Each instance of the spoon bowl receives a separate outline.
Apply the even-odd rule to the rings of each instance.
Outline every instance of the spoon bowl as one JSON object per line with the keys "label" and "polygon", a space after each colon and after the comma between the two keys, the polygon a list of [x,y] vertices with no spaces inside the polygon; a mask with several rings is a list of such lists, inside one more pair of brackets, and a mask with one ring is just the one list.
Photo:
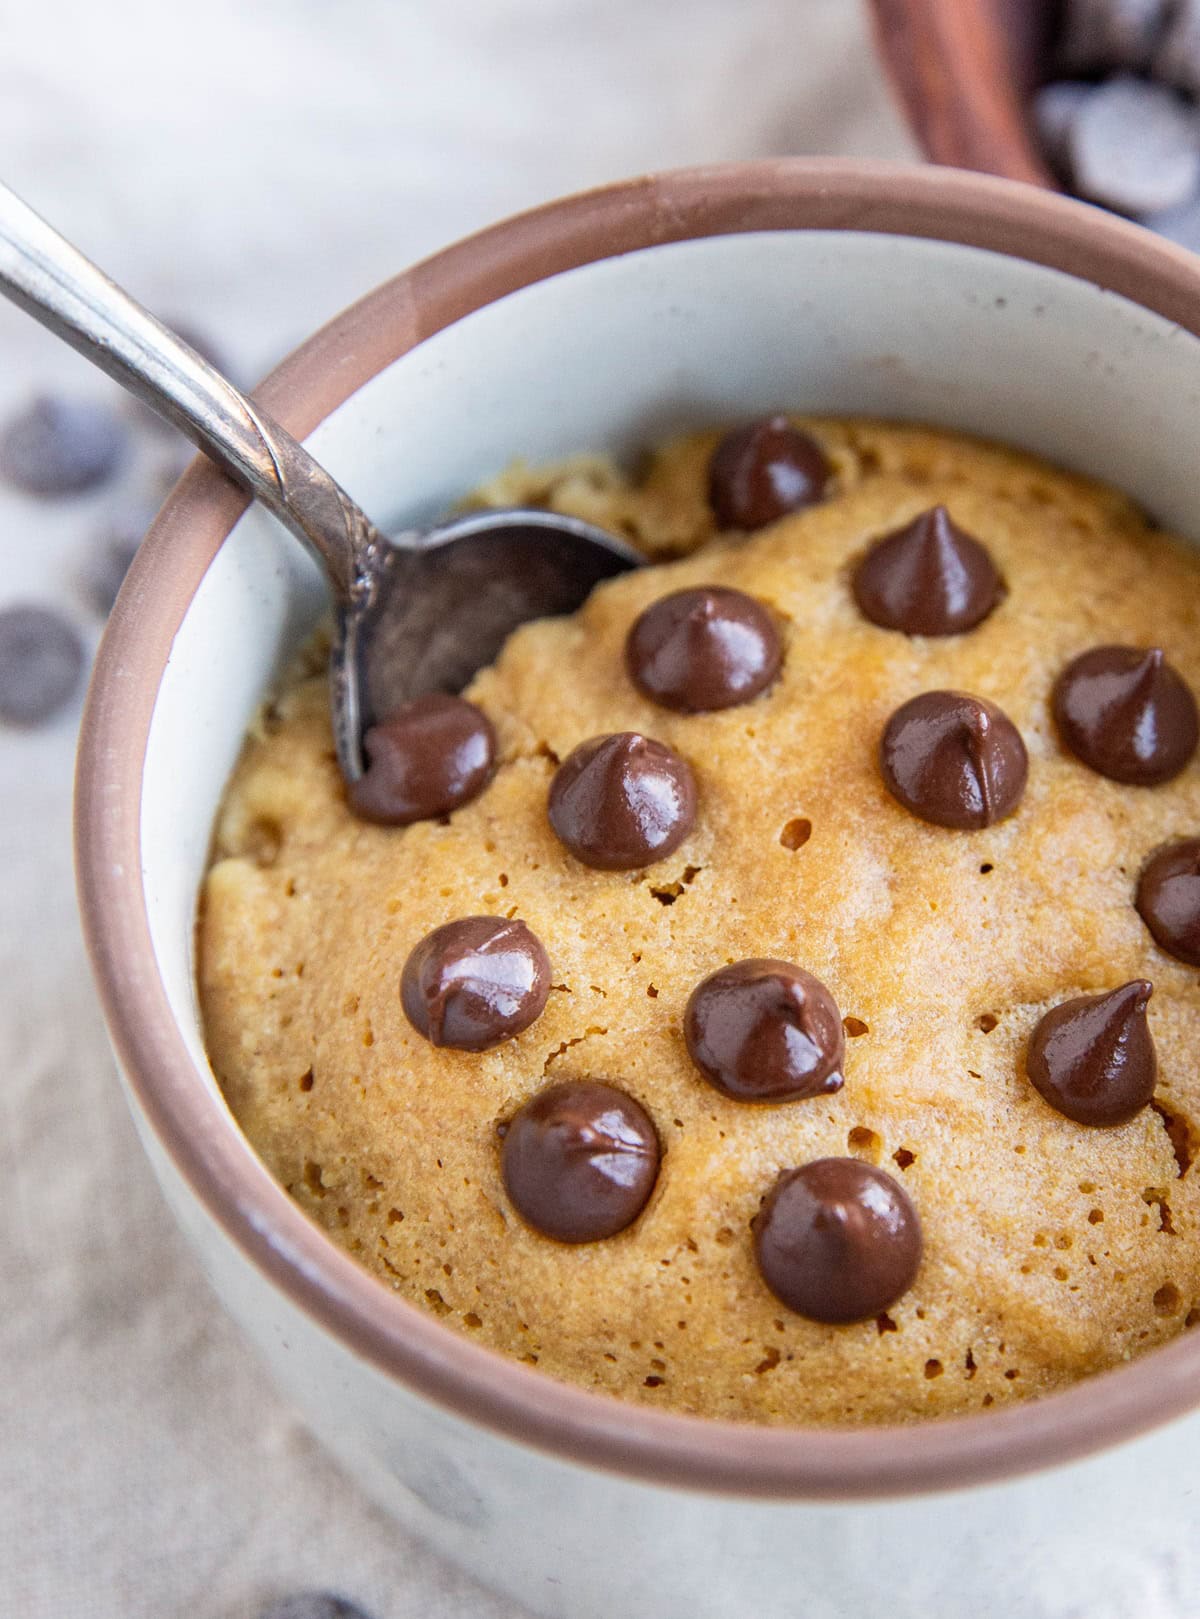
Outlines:
{"label": "spoon bowl", "polygon": [[361,734],[416,697],[431,691],[457,692],[496,657],[511,631],[530,619],[575,611],[596,584],[641,563],[634,549],[584,521],[536,509],[518,508],[469,512],[420,535],[406,535],[381,555],[372,602],[358,613],[343,614],[334,674],[335,686],[345,680],[341,703],[358,702],[357,726]]}

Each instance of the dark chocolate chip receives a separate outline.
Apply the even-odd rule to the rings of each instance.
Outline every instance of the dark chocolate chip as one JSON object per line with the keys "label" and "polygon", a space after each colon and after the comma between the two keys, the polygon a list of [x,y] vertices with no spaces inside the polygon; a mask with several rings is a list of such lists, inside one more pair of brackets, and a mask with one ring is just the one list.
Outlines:
{"label": "dark chocolate chip", "polygon": [[824,1158],[780,1174],[753,1223],[755,1256],[766,1284],[780,1301],[797,1313],[825,1324],[845,1324],[872,1318],[893,1304],[913,1284],[921,1260],[922,1240],[919,1217],[907,1194],[889,1174],[857,1159]]}
{"label": "dark chocolate chip", "polygon": [[24,493],[44,497],[66,496],[89,490],[105,482],[116,470],[126,453],[127,431],[119,415],[101,404],[38,396],[0,431],[0,477]]}
{"label": "dark chocolate chip", "polygon": [[55,610],[23,603],[0,610],[0,721],[29,728],[49,720],[65,706],[78,687],[84,664],[84,646],[73,624]]}
{"label": "dark chocolate chip", "polygon": [[778,1102],[831,1093],[843,1086],[844,1030],[838,1007],[829,991],[818,979],[787,961],[752,958],[721,969],[700,982],[688,1000],[684,1021],[685,1042],[694,1064],[713,1086],[731,1099],[753,1102]]}
{"label": "dark chocolate chip", "polygon": [[696,811],[696,790],[693,774],[687,762],[666,745],[631,731],[593,738],[574,749],[557,770],[549,790],[549,819],[556,834],[578,859],[592,867],[615,870],[637,869],[673,853],[693,827]]}
{"label": "dark chocolate chip", "polygon": [[1136,895],[1136,908],[1160,947],[1169,954],[1193,966],[1200,966],[1200,838],[1185,838],[1163,845],[1149,857],[1140,874]]}
{"label": "dark chocolate chip", "polygon": [[853,575],[853,591],[861,613],[875,624],[911,635],[940,636],[959,634],[974,627],[990,614],[1004,594],[1000,575],[983,544],[954,524],[944,506],[936,506],[919,515],[910,523],[876,541],[861,559]]}
{"label": "dark chocolate chip", "polygon": [[710,460],[708,489],[710,506],[721,529],[752,531],[821,500],[833,471],[819,443],[792,426],[787,417],[780,414],[748,424],[727,434],[716,447]]}
{"label": "dark chocolate chip", "polygon": [[565,1081],[536,1094],[511,1120],[502,1145],[502,1171],[507,1192],[520,1217],[540,1233],[564,1243],[583,1243],[610,1237],[630,1225],[642,1210],[655,1184],[661,1151],[653,1124],[642,1105],[616,1087],[596,1081]]}
{"label": "dark chocolate chip", "polygon": [[641,613],[630,631],[626,645],[626,665],[632,681],[644,695],[661,706],[686,713],[709,712],[747,702],[767,688],[777,675],[783,658],[780,637],[770,613],[755,598],[735,589],[710,586],[680,590],[658,600]]}
{"label": "dark chocolate chip", "polygon": [[446,814],[475,798],[489,781],[494,764],[495,735],[488,717],[475,705],[459,697],[434,692],[418,697],[365,733],[366,771],[350,788],[350,801],[356,815],[380,824],[401,825]]}
{"label": "dark chocolate chip", "polygon": [[370,1619],[370,1615],[356,1603],[332,1593],[313,1590],[296,1593],[271,1603],[261,1612],[259,1619]]}
{"label": "dark chocolate chip", "polygon": [[1158,647],[1146,650],[1123,646],[1101,646],[1083,653],[1067,665],[1055,683],[1052,701],[1054,715],[1066,746],[1091,769],[1111,779],[1127,784],[1156,785],[1171,779],[1186,767],[1200,739],[1200,719],[1192,692]]}
{"label": "dark chocolate chip", "polygon": [[1027,775],[1027,754],[1019,732],[999,707],[972,696],[954,691],[926,692],[902,705],[887,722],[881,744],[881,768],[890,793],[915,814],[931,823],[955,829],[980,829],[1011,815],[1022,797]]}
{"label": "dark chocolate chip", "polygon": [[1044,1099],[1059,1112],[1081,1124],[1095,1126],[1117,1125],[1131,1118],[1151,1100],[1157,1077],[1156,1052],[1145,1013],[1153,988],[1146,980],[1134,980],[1113,991],[1070,999],[1045,1013],[1031,1036],[1026,1056],[1027,1076]]}
{"label": "dark chocolate chip", "polygon": [[522,921],[474,915],[435,928],[410,953],[401,978],[401,1004],[410,1022],[431,1044],[478,1052],[516,1035],[533,1023],[545,1007],[550,987],[550,965],[542,943]]}

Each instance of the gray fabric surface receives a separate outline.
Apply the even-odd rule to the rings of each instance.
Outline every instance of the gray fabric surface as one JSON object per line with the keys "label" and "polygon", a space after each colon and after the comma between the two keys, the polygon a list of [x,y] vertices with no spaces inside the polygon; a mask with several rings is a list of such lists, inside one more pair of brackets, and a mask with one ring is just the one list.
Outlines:
{"label": "gray fabric surface", "polygon": [[[0,0],[0,150],[7,180],[157,310],[216,334],[247,379],[369,285],[462,232],[545,197],[652,167],[786,151],[905,155],[909,148],[879,84],[858,6],[842,0],[480,0],[214,1],[180,3]],[[76,924],[68,833],[76,706],[41,734],[0,733],[0,1526],[0,1619],[254,1619],[268,1599],[310,1584],[345,1591],[382,1619],[515,1619],[517,1610],[461,1577],[376,1512],[305,1433],[217,1307],[154,1188],[117,1087]],[[0,602],[55,597],[96,637],[75,579],[83,552],[119,504],[146,499],[178,452],[171,441],[149,435],[113,491],[50,505],[0,491]],[[107,384],[8,306],[0,307],[0,412],[6,414],[37,387],[110,398]]]}

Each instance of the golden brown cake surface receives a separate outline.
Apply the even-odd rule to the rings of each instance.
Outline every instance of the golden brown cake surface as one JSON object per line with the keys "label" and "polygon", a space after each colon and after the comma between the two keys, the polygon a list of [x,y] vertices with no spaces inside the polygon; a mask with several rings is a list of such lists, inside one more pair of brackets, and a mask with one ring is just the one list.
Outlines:
{"label": "golden brown cake surface", "polygon": [[[946,433],[870,422],[807,422],[838,472],[829,499],[751,536],[714,539],[704,493],[711,433],[666,447],[636,484],[601,461],[504,475],[484,499],[536,498],[633,534],[653,556],[688,556],[603,585],[575,618],[525,627],[470,691],[498,730],[501,764],[490,787],[446,822],[379,828],[350,815],[333,758],[323,679],[300,682],[267,711],[229,786],[201,905],[200,986],[212,1063],[236,1117],[267,1165],[311,1216],[388,1285],[475,1339],[583,1386],[682,1411],[779,1423],[886,1421],[963,1411],[1048,1391],[1170,1338],[1200,1305],[1200,1209],[1187,1120],[1200,1118],[1200,974],[1158,949],[1132,904],[1144,858],[1169,837],[1200,832],[1200,763],[1161,787],[1120,786],[1064,752],[1049,712],[1051,686],[1066,661],[1097,643],[1158,644],[1195,691],[1200,688],[1200,556],[1148,526],[1122,496],[1021,455]],[[836,1155],[860,1156],[894,1174],[919,1209],[926,1249],[914,1287],[878,1321],[827,1327],[787,1312],[767,1290],[754,1263],[749,1224],[780,1168]],[[607,1241],[567,1247],[534,1233],[508,1205],[500,1175],[498,1125],[551,1080],[609,1079],[644,1104],[665,1148],[656,1189],[639,1220]],[[742,957],[785,957],[828,984],[847,1022],[846,1084],[838,1094],[766,1107],[726,1100],[699,1077],[681,1038],[684,1005],[702,977]],[[674,855],[640,873],[593,871],[571,857],[547,824],[547,793],[556,762],[583,739],[625,729],[666,741],[692,764],[700,793],[696,827]],[[1029,782],[1015,815],[982,831],[949,831],[918,820],[884,790],[877,749],[887,717],[910,696],[947,686],[1001,705],[1029,749]],[[780,615],[787,653],[778,683],[751,703],[711,714],[675,714],[640,697],[623,670],[624,640],[637,614],[667,591],[698,583],[739,587]],[[405,1019],[397,986],[407,954],[436,925],[478,913],[520,917],[546,945],[554,982],[544,1014],[517,1038],[479,1054],[432,1047]],[[1155,984],[1149,1014],[1160,1066],[1156,1105],[1116,1128],[1085,1128],[1051,1109],[1024,1076],[1029,1033],[1049,1006],[1140,977]],[[938,502],[991,552],[1008,586],[1005,600],[976,630],[943,640],[911,638],[866,622],[849,592],[848,570],[870,541]]]}

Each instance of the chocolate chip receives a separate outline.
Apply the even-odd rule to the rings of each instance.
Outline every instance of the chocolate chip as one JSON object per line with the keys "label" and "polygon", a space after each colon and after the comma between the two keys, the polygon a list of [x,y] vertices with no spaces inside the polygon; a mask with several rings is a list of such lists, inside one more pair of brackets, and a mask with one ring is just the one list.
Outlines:
{"label": "chocolate chip", "polygon": [[1027,776],[1027,754],[1018,730],[998,707],[973,696],[953,691],[926,692],[902,705],[887,722],[881,744],[881,767],[887,789],[907,808],[928,822],[955,829],[979,829],[1003,819],[1014,811],[1022,796]]}
{"label": "chocolate chip", "polygon": [[1059,32],[1058,50],[1061,63],[1070,70],[1087,72],[1099,69],[1146,67],[1158,42],[1169,7],[1176,0],[1067,0]]}
{"label": "chocolate chip", "polygon": [[269,1604],[260,1614],[260,1619],[371,1619],[365,1610],[350,1600],[332,1593],[313,1590],[296,1593]]}
{"label": "chocolate chip", "polygon": [[563,1243],[583,1243],[610,1237],[630,1225],[646,1204],[657,1178],[660,1150],[654,1125],[642,1105],[616,1087],[597,1081],[564,1081],[538,1093],[511,1119],[502,1147],[502,1172],[507,1193],[521,1218],[538,1231]]}
{"label": "chocolate chip", "polygon": [[1076,188],[1081,195],[1131,215],[1153,213],[1181,205],[1195,192],[1200,181],[1200,130],[1194,109],[1165,86],[1127,77],[1116,77],[1100,85],[1083,105],[1071,131],[1071,162]]}
{"label": "chocolate chip", "polygon": [[1186,767],[1200,739],[1200,719],[1192,693],[1159,648],[1144,650],[1123,646],[1104,646],[1091,649],[1072,660],[1057,678],[1052,697],[1052,710],[1066,746],[1084,763],[1101,775],[1126,784],[1155,785],[1171,779]]}
{"label": "chocolate chip", "polygon": [[631,731],[593,738],[574,749],[558,769],[551,784],[548,809],[551,824],[558,837],[579,860],[592,867],[615,870],[637,869],[673,853],[693,827],[696,811],[696,787],[689,764],[666,745]]}
{"label": "chocolate chip", "polygon": [[1071,144],[1075,122],[1084,102],[1094,89],[1094,85],[1074,80],[1061,80],[1042,86],[1035,94],[1032,104],[1033,121],[1043,155],[1061,175],[1069,175]]}
{"label": "chocolate chip", "polygon": [[0,721],[29,728],[49,720],[65,706],[78,687],[84,664],[84,650],[81,638],[71,623],[56,611],[36,605],[20,604],[0,610]]}
{"label": "chocolate chip", "polygon": [[415,698],[365,734],[366,771],[350,788],[350,801],[355,813],[366,820],[389,825],[402,825],[446,814],[477,797],[492,775],[496,738],[490,721],[477,706],[459,697],[434,692]]}
{"label": "chocolate chip", "polygon": [[1156,1052],[1145,1013],[1153,986],[1146,980],[1134,980],[1113,991],[1071,999],[1045,1013],[1032,1034],[1026,1056],[1027,1076],[1044,1099],[1059,1112],[1081,1124],[1095,1126],[1117,1125],[1131,1118],[1151,1100],[1157,1077]]}
{"label": "chocolate chip", "polygon": [[999,574],[983,544],[954,524],[944,506],[936,506],[919,515],[910,523],[876,541],[861,559],[853,575],[853,591],[860,610],[872,623],[910,635],[939,636],[959,634],[979,624],[994,609],[1004,592]]}
{"label": "chocolate chip", "polygon": [[843,1086],[844,1030],[839,1010],[829,990],[815,977],[787,961],[752,958],[721,969],[704,979],[693,991],[685,1010],[684,1037],[690,1056],[704,1077],[728,1098],[750,1102],[780,1102],[835,1092]]}
{"label": "chocolate chip", "polygon": [[44,497],[66,496],[89,490],[105,482],[118,468],[127,448],[127,431],[119,416],[101,404],[38,396],[0,432],[0,477],[24,493]]}
{"label": "chocolate chip", "polygon": [[900,1185],[882,1170],[856,1159],[827,1157],[780,1174],[753,1223],[755,1256],[765,1283],[786,1307],[813,1320],[830,1324],[845,1324],[873,1318],[893,1304],[912,1285],[920,1265],[922,1242],[920,1222],[914,1206]]}
{"label": "chocolate chip", "polygon": [[531,1025],[545,1008],[551,980],[549,959],[539,939],[521,921],[474,915],[435,928],[410,952],[401,977],[401,1004],[410,1022],[431,1044],[478,1052],[512,1037]]}
{"label": "chocolate chip", "polygon": [[1193,966],[1200,966],[1200,838],[1185,838],[1168,843],[1156,850],[1143,866],[1137,886],[1136,908],[1158,944],[1169,954]]}
{"label": "chocolate chip", "polygon": [[748,424],[727,434],[714,449],[709,466],[709,503],[721,529],[752,531],[820,500],[833,471],[819,443],[793,427],[785,415],[780,414]]}
{"label": "chocolate chip", "polygon": [[626,665],[632,681],[646,697],[666,708],[691,713],[717,710],[747,702],[766,689],[777,676],[782,660],[782,645],[770,612],[751,596],[734,589],[710,586],[679,590],[653,603],[636,620],[626,641]]}

